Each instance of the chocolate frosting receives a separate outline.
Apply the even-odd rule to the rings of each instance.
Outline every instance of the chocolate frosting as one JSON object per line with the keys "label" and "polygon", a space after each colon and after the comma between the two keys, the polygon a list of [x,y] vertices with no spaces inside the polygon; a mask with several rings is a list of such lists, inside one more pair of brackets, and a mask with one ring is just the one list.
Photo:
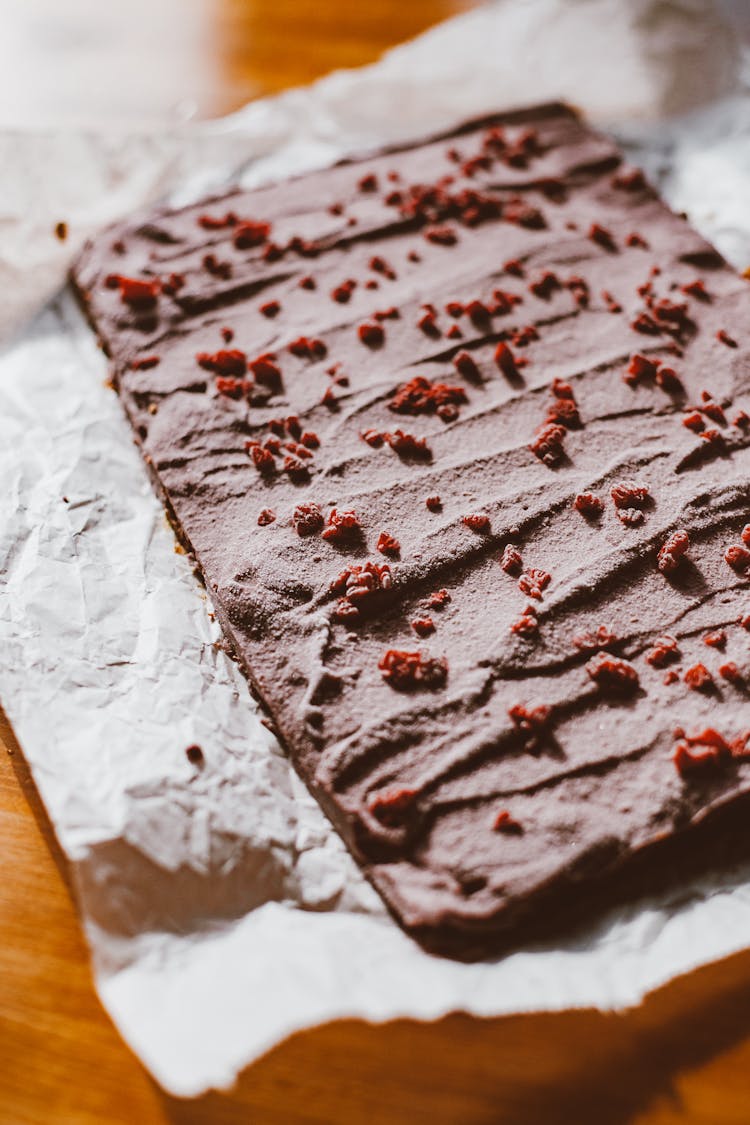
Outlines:
{"label": "chocolate frosting", "polygon": [[[639,173],[623,168],[620,150],[563,106],[552,104],[468,124],[451,134],[264,188],[144,216],[111,228],[88,245],[73,272],[74,285],[112,363],[113,380],[178,533],[193,552],[236,656],[267,706],[297,768],[398,920],[425,945],[459,956],[477,956],[519,939],[553,914],[577,915],[599,890],[619,884],[636,861],[675,841],[675,871],[685,864],[697,831],[750,793],[747,632],[740,620],[750,612],[742,531],[748,517],[750,376],[748,285],[688,223],[667,208]],[[387,555],[377,549],[383,531],[398,540]]]}

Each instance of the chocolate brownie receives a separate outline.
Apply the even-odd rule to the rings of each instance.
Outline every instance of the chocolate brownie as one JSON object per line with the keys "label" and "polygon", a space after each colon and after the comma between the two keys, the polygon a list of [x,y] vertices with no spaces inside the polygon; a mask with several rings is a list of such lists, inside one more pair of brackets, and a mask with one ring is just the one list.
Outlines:
{"label": "chocolate brownie", "polygon": [[683,218],[671,212],[616,147],[563,105],[546,105],[466,124],[449,134],[262,188],[142,216],[105,231],[85,249],[72,274],[81,301],[112,363],[112,376],[158,491],[199,568],[236,656],[270,712],[295,765],[400,923],[428,947],[465,958],[492,952],[563,916],[575,916],[669,851],[672,878],[679,879],[704,832],[750,796],[750,707],[747,694],[750,554],[750,296],[746,284]]}

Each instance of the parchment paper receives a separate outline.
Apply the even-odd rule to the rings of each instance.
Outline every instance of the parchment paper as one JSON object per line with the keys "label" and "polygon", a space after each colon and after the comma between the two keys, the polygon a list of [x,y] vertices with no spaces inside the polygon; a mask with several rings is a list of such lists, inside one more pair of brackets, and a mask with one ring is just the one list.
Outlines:
{"label": "parchment paper", "polygon": [[[433,1019],[453,1009],[484,1015],[588,1005],[611,1010],[636,1003],[652,988],[685,971],[750,944],[750,865],[614,913],[562,943],[530,947],[497,961],[465,966],[425,954],[396,927],[263,725],[244,680],[223,651],[206,597],[174,543],[114,393],[105,385],[106,364],[62,283],[72,254],[89,230],[149,199],[181,201],[235,179],[251,185],[504,106],[563,96],[623,136],[672,200],[741,267],[750,262],[750,112],[737,6],[693,0],[508,0],[445,24],[366,69],[332,75],[314,86],[255,104],[220,122],[139,137],[0,134],[0,483],[0,692],[74,875],[100,996],[124,1037],[166,1090],[186,1097],[231,1084],[239,1070],[290,1032],[338,1017]],[[203,769],[189,765],[184,748],[195,741],[205,752]],[[61,245],[50,232],[59,218],[69,222],[71,237]]]}

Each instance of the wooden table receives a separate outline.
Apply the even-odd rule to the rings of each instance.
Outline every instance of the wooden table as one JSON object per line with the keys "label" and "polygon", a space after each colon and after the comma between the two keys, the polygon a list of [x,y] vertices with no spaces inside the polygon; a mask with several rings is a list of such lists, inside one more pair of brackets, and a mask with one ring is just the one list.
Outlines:
{"label": "wooden table", "polygon": [[[233,1095],[212,1095],[187,1104],[161,1094],[120,1040],[97,1000],[62,858],[12,731],[0,712],[0,840],[4,849],[0,885],[0,1125],[146,1125],[251,1122],[255,1125],[391,1125],[428,1121],[433,1125],[475,1125],[504,1122],[538,1125],[676,1125],[746,1125],[750,1118],[750,952],[709,967],[662,989],[637,1010],[617,1017],[588,1011],[481,1021],[458,1015],[427,1026],[399,1020],[382,1029],[345,1021],[295,1036],[246,1071]],[[471,4],[452,0],[180,0],[0,0],[0,125],[166,121],[227,111],[248,98],[309,80],[330,68],[366,63],[388,46]]]}

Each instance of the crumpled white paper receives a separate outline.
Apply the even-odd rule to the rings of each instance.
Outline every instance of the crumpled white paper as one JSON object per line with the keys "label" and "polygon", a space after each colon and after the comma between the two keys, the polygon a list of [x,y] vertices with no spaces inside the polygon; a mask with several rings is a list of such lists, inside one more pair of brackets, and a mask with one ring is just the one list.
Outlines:
{"label": "crumpled white paper", "polygon": [[[584,1006],[621,1009],[673,976],[750,944],[750,864],[618,911],[560,943],[530,947],[496,961],[465,965],[427,955],[397,928],[262,723],[245,681],[224,652],[205,596],[175,544],[115,396],[105,385],[106,365],[68,292],[58,292],[72,253],[91,229],[145,201],[166,197],[178,203],[236,178],[248,185],[332,161],[344,154],[420,134],[499,107],[563,96],[603,125],[614,124],[666,191],[739,267],[750,261],[750,111],[741,38],[728,20],[739,0],[506,0],[444,24],[364,70],[334,74],[312,87],[253,104],[223,121],[145,136],[0,135],[0,335],[0,692],[74,875],[101,998],[123,1035],[164,1088],[183,1097],[230,1085],[243,1066],[293,1031],[339,1017],[433,1019],[455,1009],[483,1015]],[[193,742],[204,748],[204,768],[189,765],[184,749]],[[59,218],[69,221],[72,237],[62,245],[50,233]]]}

